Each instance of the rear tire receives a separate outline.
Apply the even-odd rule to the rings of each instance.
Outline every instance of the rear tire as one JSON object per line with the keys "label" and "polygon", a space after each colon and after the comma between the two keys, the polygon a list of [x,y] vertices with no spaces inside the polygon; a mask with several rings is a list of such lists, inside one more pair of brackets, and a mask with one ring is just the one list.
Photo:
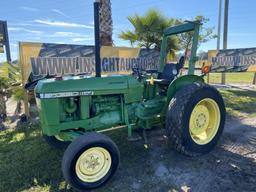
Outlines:
{"label": "rear tire", "polygon": [[108,137],[102,134],[98,133],[88,133],[81,136],[72,142],[66,150],[63,157],[62,164],[62,169],[63,175],[66,181],[73,187],[79,190],[83,190],[92,189],[99,187],[106,183],[113,175],[116,171],[119,163],[119,152],[118,148],[114,142]]}
{"label": "rear tire", "polygon": [[55,136],[51,136],[43,135],[44,140],[51,146],[58,149],[66,149],[71,142],[67,141],[63,141],[59,138]]}
{"label": "rear tire", "polygon": [[219,92],[213,87],[203,83],[193,83],[193,84],[186,86],[177,92],[170,102],[166,116],[166,128],[167,134],[174,148],[179,152],[186,155],[191,156],[197,156],[205,154],[210,152],[216,145],[223,131],[225,122],[225,114],[226,114],[224,102]]}

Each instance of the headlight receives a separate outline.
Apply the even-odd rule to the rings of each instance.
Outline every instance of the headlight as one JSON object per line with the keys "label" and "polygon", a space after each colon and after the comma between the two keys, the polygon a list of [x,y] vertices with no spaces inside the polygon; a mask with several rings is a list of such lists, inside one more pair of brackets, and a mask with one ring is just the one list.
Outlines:
{"label": "headlight", "polygon": [[173,75],[177,75],[178,73],[179,72],[175,69],[173,69],[172,72]]}

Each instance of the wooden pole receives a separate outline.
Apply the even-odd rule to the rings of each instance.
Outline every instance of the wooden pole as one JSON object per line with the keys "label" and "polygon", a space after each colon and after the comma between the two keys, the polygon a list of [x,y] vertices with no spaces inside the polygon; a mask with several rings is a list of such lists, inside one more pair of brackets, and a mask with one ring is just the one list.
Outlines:
{"label": "wooden pole", "polygon": [[100,36],[100,23],[99,16],[100,18],[99,12],[100,2],[99,0],[95,0],[94,5],[94,17],[95,39],[95,60],[96,66],[95,64],[96,77],[101,77],[101,60],[100,51],[101,47]]}
{"label": "wooden pole", "polygon": [[218,24],[218,31],[217,46],[217,51],[221,50],[220,49],[221,37],[221,32],[222,18],[222,0],[219,0],[219,9]]}
{"label": "wooden pole", "polygon": [[[25,72],[24,61],[24,55],[23,50],[22,46],[23,47],[21,42],[19,42],[19,62],[20,60],[19,64],[21,69],[21,77],[23,88],[26,83],[25,74],[24,76]],[[30,117],[29,106],[29,96],[27,91],[25,89],[23,100],[25,113],[28,118]]]}
{"label": "wooden pole", "polygon": [[7,62],[10,63],[11,63],[11,58],[10,45],[9,41],[8,30],[7,21],[5,21],[3,22],[4,26],[5,41],[5,46],[6,52]]}
{"label": "wooden pole", "polygon": [[[224,17],[224,27],[223,42],[223,49],[227,49],[228,41],[228,25],[229,19],[228,21],[229,17],[229,0],[225,0],[225,6],[224,10],[225,8]],[[222,73],[221,78],[221,84],[226,84],[226,74],[224,73]]]}
{"label": "wooden pole", "polygon": [[224,20],[224,29],[223,44],[223,49],[227,49],[228,45],[228,30],[229,14],[229,0],[225,0],[225,5]]}

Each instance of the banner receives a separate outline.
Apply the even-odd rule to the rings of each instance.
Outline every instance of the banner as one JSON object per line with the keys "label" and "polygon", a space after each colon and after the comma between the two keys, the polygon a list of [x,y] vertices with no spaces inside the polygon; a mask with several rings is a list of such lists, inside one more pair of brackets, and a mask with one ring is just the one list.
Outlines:
{"label": "banner", "polygon": [[[65,75],[88,74],[93,74],[95,70],[94,46],[72,45],[30,43],[29,43],[20,43],[19,47],[20,51],[20,56],[22,67],[23,82],[26,83],[27,80],[32,81],[47,75]],[[117,74],[130,73],[133,67],[136,67],[146,69],[158,69],[160,52],[153,50],[134,48],[114,47],[101,47],[101,57],[102,73],[105,74],[113,73]]]}
{"label": "banner", "polygon": [[[39,57],[37,58],[31,58],[32,72],[33,77],[51,75],[49,76],[59,75],[57,76],[66,75],[90,74],[95,72],[95,57],[53,57],[49,58],[45,57]],[[109,57],[105,57],[101,59],[101,69],[102,73],[118,73],[122,72],[126,73],[132,70],[132,68],[151,69],[157,69],[158,65],[159,59],[145,58],[132,58]]]}
{"label": "banner", "polygon": [[[43,77],[47,75],[53,76],[58,75],[94,74],[95,71],[94,46],[75,45],[38,43],[20,43],[19,45],[21,66],[22,70],[22,79],[24,84],[28,81],[26,80],[32,81]],[[101,56],[102,74],[126,74],[131,72],[134,67],[145,69],[157,69],[159,66],[159,52],[153,50],[136,48],[114,47],[101,47]],[[240,72],[249,71],[256,72],[256,48],[251,48],[247,49],[238,49],[220,50],[218,54],[216,50],[208,51],[208,61],[207,56],[198,62],[197,66],[203,64],[211,65],[212,69],[212,72]]]}
{"label": "banner", "polygon": [[213,72],[256,72],[256,48],[248,48],[246,49],[234,49],[220,50],[217,54],[217,51],[209,51],[208,54],[208,59],[210,62],[211,67]]}

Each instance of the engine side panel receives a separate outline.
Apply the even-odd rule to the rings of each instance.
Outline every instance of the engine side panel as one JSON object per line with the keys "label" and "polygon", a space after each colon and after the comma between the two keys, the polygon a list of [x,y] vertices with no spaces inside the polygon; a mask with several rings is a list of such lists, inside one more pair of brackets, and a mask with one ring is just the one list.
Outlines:
{"label": "engine side panel", "polygon": [[39,82],[36,88],[36,94],[39,107],[40,106],[39,110],[43,132],[44,134],[51,135],[59,134],[62,130],[83,128],[85,130],[99,130],[110,127],[125,124],[124,109],[133,103],[142,101],[143,97],[143,84],[139,82],[131,76],[114,76],[116,77],[95,78],[73,79],[68,79],[60,81],[52,80],[46,80]]}

